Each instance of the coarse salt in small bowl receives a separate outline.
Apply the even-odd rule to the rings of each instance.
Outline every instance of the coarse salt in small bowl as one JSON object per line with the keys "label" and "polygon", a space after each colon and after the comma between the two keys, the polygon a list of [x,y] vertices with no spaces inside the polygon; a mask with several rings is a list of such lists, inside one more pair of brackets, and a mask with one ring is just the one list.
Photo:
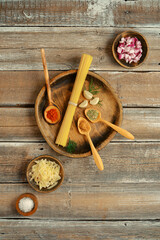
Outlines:
{"label": "coarse salt in small bowl", "polygon": [[30,193],[26,193],[21,195],[20,195],[17,200],[16,203],[16,208],[18,213],[24,216],[29,216],[36,212],[36,211],[38,207],[38,201],[35,195],[34,195]]}
{"label": "coarse salt in small bowl", "polygon": [[118,35],[117,36],[114,41],[112,47],[112,52],[115,59],[121,66],[129,69],[130,68],[134,68],[139,66],[146,60],[148,53],[148,49],[149,49],[147,41],[144,36],[143,37],[140,33],[133,31],[125,31]]}

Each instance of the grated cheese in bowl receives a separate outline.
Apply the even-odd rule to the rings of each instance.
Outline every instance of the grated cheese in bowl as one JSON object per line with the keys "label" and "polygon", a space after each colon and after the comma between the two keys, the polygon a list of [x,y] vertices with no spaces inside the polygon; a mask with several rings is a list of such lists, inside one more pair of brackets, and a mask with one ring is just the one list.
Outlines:
{"label": "grated cheese in bowl", "polygon": [[43,159],[35,161],[35,164],[33,165],[29,174],[31,182],[33,179],[37,186],[38,185],[40,190],[43,188],[50,189],[57,185],[59,180],[61,179],[60,172],[60,165],[53,161],[51,161],[46,159]]}

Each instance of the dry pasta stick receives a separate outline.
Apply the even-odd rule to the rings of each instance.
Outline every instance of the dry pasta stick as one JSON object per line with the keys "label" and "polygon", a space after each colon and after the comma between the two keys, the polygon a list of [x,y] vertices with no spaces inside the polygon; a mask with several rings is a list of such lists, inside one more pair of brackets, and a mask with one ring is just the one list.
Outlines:
{"label": "dry pasta stick", "polygon": [[83,54],[81,58],[75,81],[68,106],[62,123],[57,137],[56,140],[56,144],[60,145],[64,147],[66,146],[70,129],[75,111],[82,89],[83,85],[85,80],[90,66],[93,58],[92,57],[92,56],[85,54]]}

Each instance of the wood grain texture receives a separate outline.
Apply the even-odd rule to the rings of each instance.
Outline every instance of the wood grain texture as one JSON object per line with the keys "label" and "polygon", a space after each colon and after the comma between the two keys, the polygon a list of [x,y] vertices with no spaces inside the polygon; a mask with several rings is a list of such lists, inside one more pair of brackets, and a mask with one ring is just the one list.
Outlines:
{"label": "wood grain texture", "polygon": [[131,220],[137,220],[158,219],[160,212],[160,202],[159,183],[125,183],[121,184],[116,183],[105,183],[100,186],[94,181],[94,184],[90,183],[89,184],[81,183],[71,183],[67,185],[65,183],[58,189],[54,192],[47,194],[38,193],[30,188],[28,184],[0,184],[1,195],[0,216],[2,218],[24,218],[18,214],[16,210],[16,199],[23,193],[33,193],[38,198],[38,208],[32,219],[76,220],[121,220],[126,219]]}
{"label": "wood grain texture", "polygon": [[[79,184],[84,183],[89,184],[87,183],[96,184],[109,183],[113,182],[117,184],[120,183],[139,183],[160,182],[159,174],[160,168],[160,161],[159,157],[160,153],[160,143],[158,142],[141,143],[137,142],[131,142],[111,143],[106,147],[99,152],[100,155],[104,163],[104,168],[103,173],[99,172],[96,167],[92,156],[85,158],[80,159],[76,158],[71,158],[64,156],[60,155],[52,150],[46,143],[35,143],[15,142],[11,143],[7,142],[0,142],[0,153],[1,151],[0,162],[1,167],[0,170],[0,182],[4,183],[7,182],[26,182],[26,178],[25,174],[27,166],[32,159],[40,155],[50,155],[60,160],[64,168],[65,176],[64,182],[67,183],[71,182]],[[82,173],[86,173],[82,176]]]}
{"label": "wood grain texture", "polygon": [[[35,112],[34,113],[34,108],[6,108],[2,107],[4,108],[0,108],[0,141],[41,141],[45,141],[41,134],[39,130],[34,116]],[[135,135],[136,141],[160,141],[160,108],[123,108],[123,116],[122,127]],[[117,133],[112,141],[128,141],[118,134]]]}
{"label": "wood grain texture", "polygon": [[[160,89],[159,73],[155,72],[114,72],[98,71],[94,71],[100,75],[109,82],[122,102],[123,106],[136,107],[146,106],[151,107],[160,107],[159,89]],[[44,76],[43,71],[2,71],[0,79],[0,106],[7,106],[30,105],[35,103],[36,98],[38,94],[41,89],[45,84]],[[52,78],[60,72],[58,71],[50,71],[50,78]]]}
{"label": "wood grain texture", "polygon": [[[28,0],[24,1],[14,0],[1,0],[0,6],[0,126],[0,239],[35,240],[95,240],[104,239],[125,240],[159,239],[160,233],[160,193],[159,189],[160,179],[160,96],[159,92],[160,86],[159,80],[160,64],[160,0],[150,0],[78,0],[54,0],[40,1]],[[55,152],[47,145],[42,137],[35,121],[33,106],[38,93],[45,83],[40,53],[41,47],[45,48],[47,60],[51,78],[61,71],[78,68],[79,61],[82,53],[87,53],[93,55],[93,62],[90,70],[94,71],[106,79],[115,90],[124,107],[124,113],[122,126],[134,134],[137,139],[133,142],[127,141],[118,134],[108,146],[99,152],[104,162],[104,169],[102,173],[97,170],[92,156],[80,160],[64,157]],[[25,173],[28,163],[35,157],[42,154],[49,154],[59,159],[64,166],[65,178],[61,187],[54,192],[49,194],[38,193],[32,189],[26,181]],[[117,34],[130,28],[137,31],[145,36],[149,44],[149,55],[147,60],[141,67],[129,72],[117,64],[112,56],[111,49],[112,44]],[[26,192],[31,192],[37,196],[39,204],[37,212],[29,218],[25,219],[16,212],[15,204],[19,195]]]}
{"label": "wood grain texture", "polygon": [[120,26],[120,27],[124,26],[137,27],[137,26],[144,27],[148,26],[151,27],[155,27],[159,26],[160,21],[159,12],[159,0],[147,0],[147,4],[145,0],[138,1],[130,0],[127,1],[113,0],[104,1],[106,0],[95,0],[91,1],[83,0],[78,1],[70,0],[65,0],[61,1],[55,0],[51,0],[45,1],[41,0],[36,2],[33,0],[22,1],[14,0],[2,0],[0,6],[1,10],[1,14],[0,19],[1,26],[11,26],[9,25],[18,26],[34,26],[38,25],[45,26]]}
{"label": "wood grain texture", "polygon": [[114,222],[110,221],[105,222],[99,221],[93,222],[95,221],[82,221],[84,222],[78,221],[74,222],[70,221],[66,221],[38,220],[29,220],[31,221],[23,220],[7,220],[0,220],[1,231],[0,232],[1,240],[8,240],[15,239],[20,240],[24,239],[37,240],[41,239],[42,240],[100,240],[98,239],[105,240],[140,240],[144,239],[149,240],[159,239],[159,233],[160,223],[157,221],[121,221],[123,222],[118,221]]}
{"label": "wood grain texture", "polygon": [[[75,32],[71,27],[54,28],[52,27],[29,27],[25,28],[21,27],[12,28],[0,27],[0,57],[2,60],[0,66],[0,70],[42,70],[41,55],[40,50],[42,47],[45,49],[48,68],[50,70],[68,70],[78,68],[80,57],[84,52],[93,56],[93,61],[89,70],[111,70],[128,71],[122,67],[113,59],[111,47],[116,35],[126,30],[123,28],[86,28],[77,28]],[[145,63],[135,70],[135,69],[131,71],[159,71],[160,69],[159,61],[160,57],[160,41],[159,28],[149,28],[139,29],[135,29],[147,38],[149,46],[149,55]]]}

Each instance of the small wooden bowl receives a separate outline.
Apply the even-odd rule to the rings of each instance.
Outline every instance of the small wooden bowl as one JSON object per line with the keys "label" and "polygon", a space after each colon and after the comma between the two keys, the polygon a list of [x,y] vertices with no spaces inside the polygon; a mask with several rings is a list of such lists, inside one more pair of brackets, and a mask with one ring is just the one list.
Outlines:
{"label": "small wooden bowl", "polygon": [[[27,193],[20,195],[17,200],[16,203],[16,209],[18,212],[20,214],[24,216],[29,216],[36,212],[36,211],[38,207],[38,201],[35,195],[34,195],[30,193]],[[19,206],[19,202],[22,198],[26,198],[25,197],[31,198],[34,202],[34,208],[29,212],[24,212],[20,210]]]}
{"label": "small wooden bowl", "polygon": [[[148,54],[149,48],[147,41],[144,36],[143,37],[140,33],[133,31],[127,31],[120,33],[115,39],[112,46],[112,52],[115,59],[122,67],[130,69],[133,68],[140,66],[146,59]],[[118,58],[117,49],[119,42],[120,41],[122,37],[130,37],[128,36],[133,37],[137,37],[138,40],[141,41],[142,47],[142,51],[143,49],[142,55],[140,59],[137,63],[132,62],[131,64],[127,63],[126,62],[124,59],[121,60]]]}
{"label": "small wooden bowl", "polygon": [[[64,170],[62,164],[61,165],[60,161],[53,157],[48,155],[42,155],[40,156],[39,156],[32,160],[29,164],[27,168],[26,175],[27,180],[29,184],[32,188],[38,192],[44,193],[48,193],[54,191],[60,187],[64,179]],[[61,178],[58,182],[57,185],[50,189],[42,188],[40,191],[38,184],[37,186],[33,179],[31,182],[29,174],[33,165],[35,164],[35,161],[40,160],[42,159],[45,159],[55,162],[59,165],[60,165],[60,174]]]}

